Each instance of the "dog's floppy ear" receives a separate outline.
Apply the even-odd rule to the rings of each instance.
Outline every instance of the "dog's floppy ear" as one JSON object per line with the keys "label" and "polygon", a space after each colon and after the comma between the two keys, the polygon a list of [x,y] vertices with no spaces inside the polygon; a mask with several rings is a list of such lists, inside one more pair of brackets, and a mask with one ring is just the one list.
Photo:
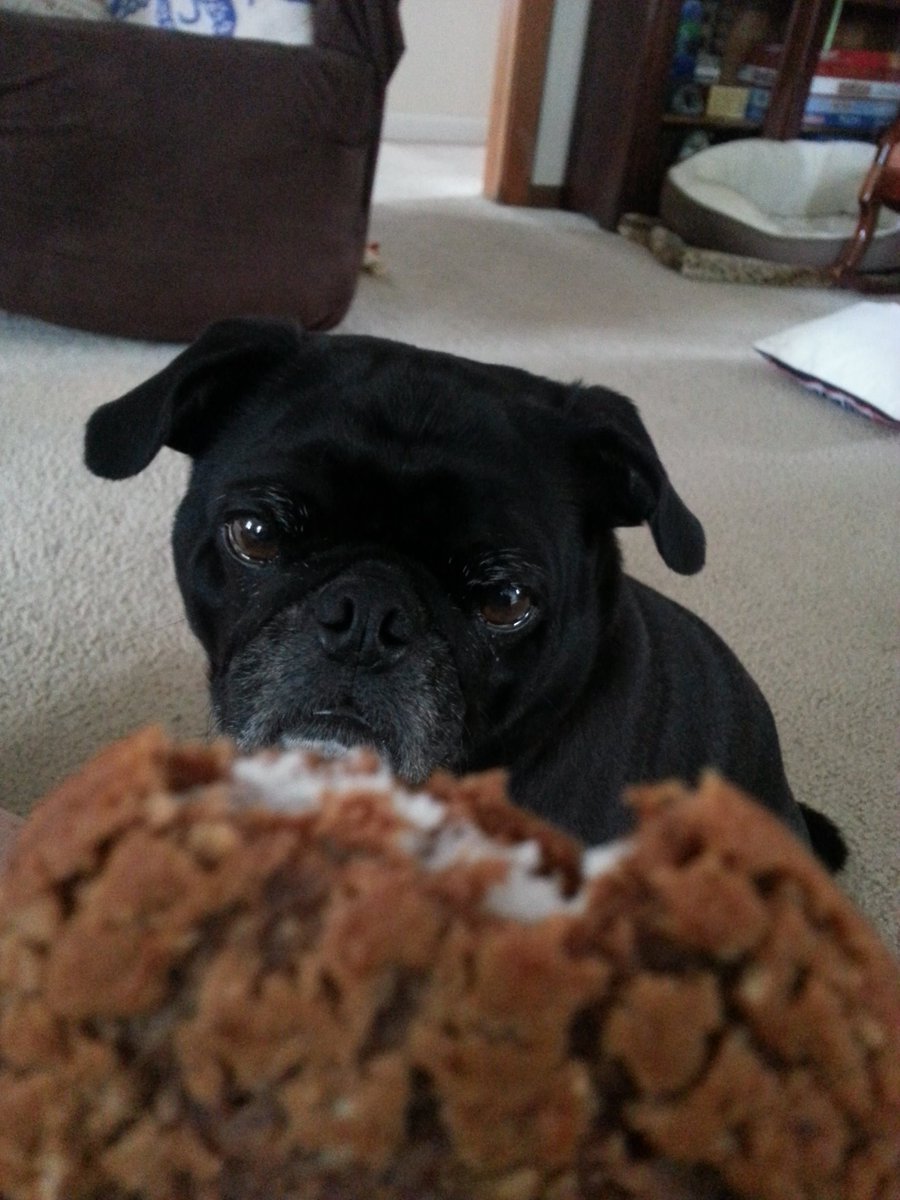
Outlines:
{"label": "dog's floppy ear", "polygon": [[92,473],[110,479],[124,479],[144,470],[164,444],[185,454],[196,454],[209,434],[210,422],[204,419],[240,392],[250,381],[297,349],[301,338],[310,337],[289,323],[262,319],[230,319],[214,323],[164,369],[123,396],[98,408],[88,421],[85,438],[85,463]]}
{"label": "dog's floppy ear", "polygon": [[626,526],[648,523],[656,546],[665,563],[679,574],[695,574],[705,562],[705,537],[701,523],[690,511],[674,489],[634,404],[624,397],[605,388],[578,386],[568,393],[563,410],[577,425],[576,454],[589,478],[601,488],[602,501],[613,525]]}

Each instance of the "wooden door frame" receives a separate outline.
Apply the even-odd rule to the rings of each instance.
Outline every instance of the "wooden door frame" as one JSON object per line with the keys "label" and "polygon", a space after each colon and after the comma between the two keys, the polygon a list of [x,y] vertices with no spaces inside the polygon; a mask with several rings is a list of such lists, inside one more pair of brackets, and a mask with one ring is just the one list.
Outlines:
{"label": "wooden door frame", "polygon": [[535,187],[532,178],[555,0],[503,0],[490,110],[484,174],[484,193],[490,199],[510,205],[554,204],[559,189]]}

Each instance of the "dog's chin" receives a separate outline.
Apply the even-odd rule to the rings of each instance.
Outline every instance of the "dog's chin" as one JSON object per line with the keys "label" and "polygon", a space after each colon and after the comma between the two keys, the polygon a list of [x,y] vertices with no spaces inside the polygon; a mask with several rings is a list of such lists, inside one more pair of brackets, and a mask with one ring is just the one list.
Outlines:
{"label": "dog's chin", "polygon": [[354,713],[325,710],[309,715],[271,724],[266,730],[251,727],[235,734],[235,740],[239,748],[246,752],[274,746],[285,749],[300,748],[312,749],[331,757],[338,757],[355,748],[365,747],[374,750],[392,771],[410,783],[420,783],[442,763],[427,761],[425,756],[401,745],[396,738],[377,730],[363,718]]}
{"label": "dog's chin", "polygon": [[368,747],[378,752],[381,757],[393,764],[393,757],[384,737],[379,736],[369,723],[360,717],[329,712],[318,714],[284,730],[278,734],[277,743],[281,748],[314,748],[326,754],[337,756],[357,747]]}
{"label": "dog's chin", "polygon": [[402,657],[390,670],[372,671],[357,663],[344,664],[331,661],[310,631],[311,617],[300,604],[281,611],[210,680],[213,711],[221,731],[235,740],[242,750],[326,742],[345,748],[371,746],[398,776],[417,785],[438,768],[456,769],[464,749],[466,707],[449,643],[435,631],[421,636],[422,644]]}

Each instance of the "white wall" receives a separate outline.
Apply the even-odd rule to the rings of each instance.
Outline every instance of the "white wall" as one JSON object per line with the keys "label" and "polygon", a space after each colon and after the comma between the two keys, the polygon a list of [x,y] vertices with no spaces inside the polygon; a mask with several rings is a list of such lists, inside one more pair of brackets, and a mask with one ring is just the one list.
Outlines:
{"label": "white wall", "polygon": [[[384,134],[386,140],[485,143],[503,0],[402,0],[399,10],[407,48],[388,88]],[[535,185],[556,186],[563,182],[589,9],[589,0],[562,0],[555,6],[532,180]]]}
{"label": "white wall", "polygon": [[486,136],[502,0],[402,0],[399,11],[407,49],[390,83],[387,98],[384,137],[390,140],[484,143]]}
{"label": "white wall", "polygon": [[532,174],[532,183],[541,186],[560,186],[564,178],[590,10],[589,0],[563,0],[554,6],[545,80]]}

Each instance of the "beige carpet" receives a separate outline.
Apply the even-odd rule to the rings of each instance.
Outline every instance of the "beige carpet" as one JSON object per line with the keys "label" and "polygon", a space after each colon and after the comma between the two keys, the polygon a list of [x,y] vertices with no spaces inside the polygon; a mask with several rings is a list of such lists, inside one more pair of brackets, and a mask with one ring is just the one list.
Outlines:
{"label": "beige carpet", "polygon": [[[480,155],[472,149],[387,145],[382,153],[372,233],[381,243],[386,275],[363,279],[346,327],[618,388],[636,399],[680,492],[707,526],[708,568],[690,580],[666,572],[645,530],[629,531],[624,540],[631,571],[699,611],[732,643],[767,693],[780,726],[789,776],[799,797],[824,809],[844,825],[854,852],[845,886],[890,938],[896,937],[898,871],[896,609],[900,555],[898,437],[807,393],[752,352],[753,340],[852,302],[852,297],[815,290],[784,290],[690,281],[662,268],[645,250],[570,214],[502,209],[479,197]],[[168,526],[185,471],[179,457],[166,451],[143,476],[119,485],[95,480],[81,468],[82,425],[94,406],[128,389],[168,361],[176,348],[101,338],[0,314],[0,640],[4,656],[0,706],[0,787],[5,805],[25,813],[35,798],[104,742],[153,719],[181,734],[203,734],[206,724],[202,658],[182,618],[169,559]]]}

